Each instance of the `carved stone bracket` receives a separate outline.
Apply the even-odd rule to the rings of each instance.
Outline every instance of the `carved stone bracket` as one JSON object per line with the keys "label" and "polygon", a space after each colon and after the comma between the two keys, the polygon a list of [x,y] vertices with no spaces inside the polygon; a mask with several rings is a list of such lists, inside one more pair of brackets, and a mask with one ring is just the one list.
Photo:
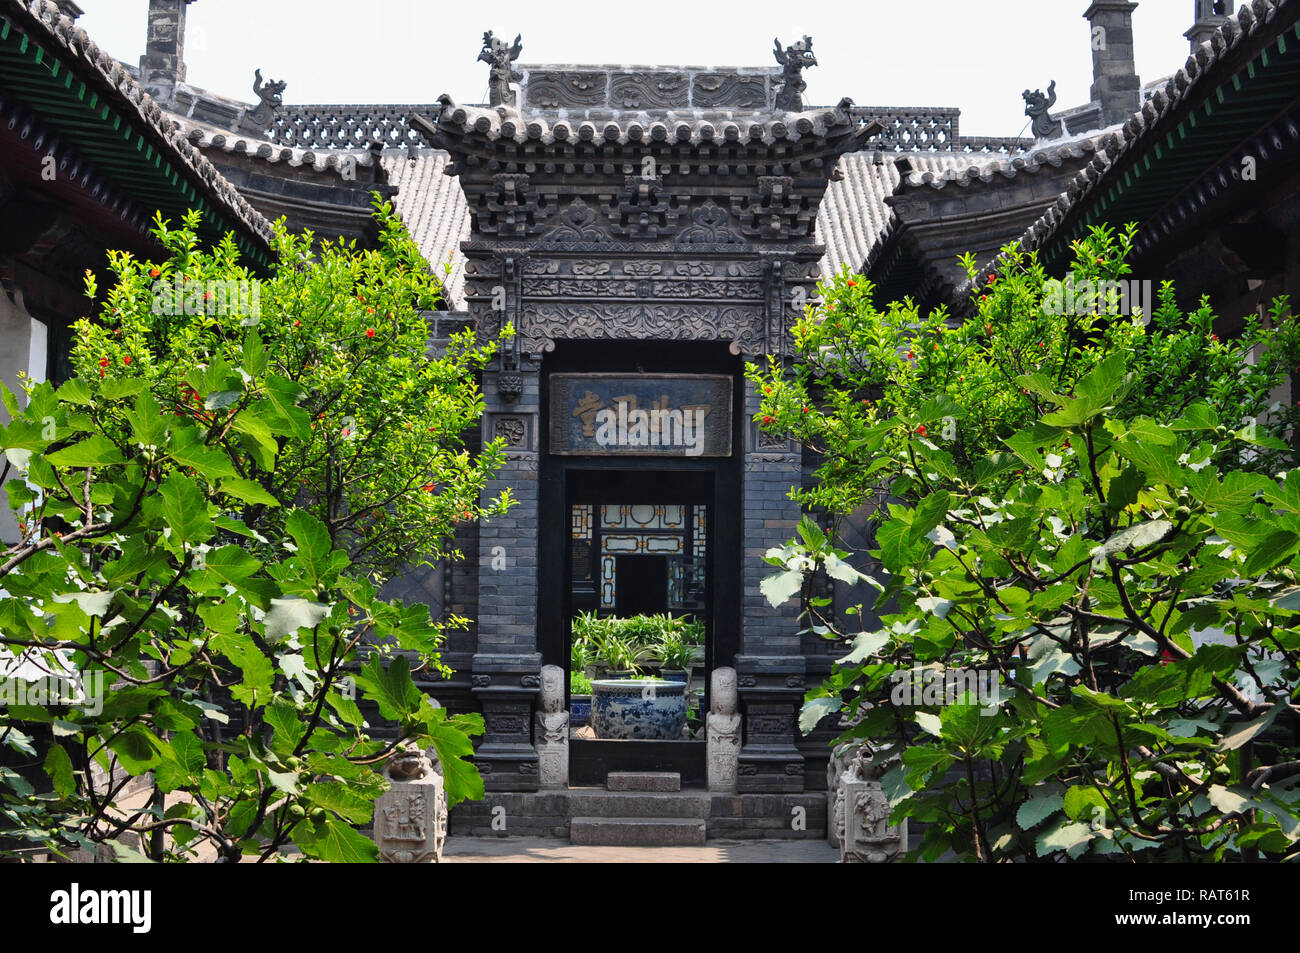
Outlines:
{"label": "carved stone bracket", "polygon": [[794,190],[794,179],[789,176],[761,176],[758,180],[758,190],[750,197],[742,229],[745,235],[763,240],[774,241],[786,241],[793,237],[804,237],[812,234],[815,227],[815,211],[805,208],[803,198]]}
{"label": "carved stone bracket", "polygon": [[628,176],[620,196],[612,232],[620,237],[636,239],[656,240],[670,232],[676,225],[679,214],[664,190],[662,177]]}
{"label": "carved stone bracket", "polygon": [[[498,328],[503,327],[508,321],[518,330],[520,323],[522,296],[522,273],[527,254],[514,250],[501,250],[496,255],[500,271],[500,294],[493,294],[492,308],[496,311],[496,305],[501,303]],[[500,370],[505,373],[520,371],[520,350],[519,335],[515,334],[502,348],[500,356]]]}
{"label": "carved stone bracket", "polygon": [[788,302],[786,274],[786,259],[773,257],[763,261],[763,275],[765,314],[765,334],[764,346],[766,354],[784,361],[785,352]]}
{"label": "carved stone bracket", "polygon": [[475,210],[477,230],[483,234],[494,235],[504,239],[525,237],[541,230],[547,210],[542,204],[537,192],[531,185],[530,176],[522,173],[504,173],[493,176],[493,189],[485,191],[480,201],[480,207]]}

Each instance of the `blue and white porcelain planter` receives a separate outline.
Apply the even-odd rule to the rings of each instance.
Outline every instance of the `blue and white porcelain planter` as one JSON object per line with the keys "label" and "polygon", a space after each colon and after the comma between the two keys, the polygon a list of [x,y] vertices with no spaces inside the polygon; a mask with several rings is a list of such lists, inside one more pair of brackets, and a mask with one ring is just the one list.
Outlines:
{"label": "blue and white porcelain planter", "polygon": [[590,718],[591,700],[591,695],[571,695],[570,702],[570,723],[572,728],[578,728],[588,724]]}
{"label": "blue and white porcelain planter", "polygon": [[680,740],[686,720],[686,684],[679,682],[653,681],[641,679],[614,680],[614,679],[592,681],[591,724],[598,739]]}

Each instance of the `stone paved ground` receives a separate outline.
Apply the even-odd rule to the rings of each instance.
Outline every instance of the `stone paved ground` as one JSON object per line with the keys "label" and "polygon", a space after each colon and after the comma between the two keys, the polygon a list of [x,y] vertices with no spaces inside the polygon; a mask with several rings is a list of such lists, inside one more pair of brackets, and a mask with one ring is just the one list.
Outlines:
{"label": "stone paved ground", "polygon": [[833,863],[838,861],[839,853],[823,841],[753,841],[711,840],[705,846],[682,847],[620,847],[572,846],[562,839],[550,838],[452,836],[446,841],[443,863],[539,863],[548,862],[571,863]]}

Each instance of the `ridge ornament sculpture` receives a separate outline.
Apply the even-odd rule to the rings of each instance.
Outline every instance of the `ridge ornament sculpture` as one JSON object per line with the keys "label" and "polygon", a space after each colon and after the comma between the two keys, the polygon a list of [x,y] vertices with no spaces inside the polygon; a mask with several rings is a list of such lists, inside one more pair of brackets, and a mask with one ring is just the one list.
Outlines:
{"label": "ridge ornament sculpture", "polygon": [[248,118],[260,128],[264,129],[268,128],[276,115],[283,107],[283,93],[287,85],[286,81],[269,80],[264,82],[259,68],[255,70],[255,80],[252,89],[259,102]]}
{"label": "ridge ornament sculpture", "polygon": [[812,51],[812,41],[810,36],[805,35],[801,40],[783,50],[779,38],[774,38],[774,55],[777,61],[783,68],[779,89],[775,98],[775,108],[780,111],[797,112],[803,109],[802,94],[807,87],[801,76],[804,69],[818,65],[816,58]]}
{"label": "ridge ornament sculpture", "polygon": [[490,65],[489,92],[489,106],[518,107],[518,94],[510,84],[522,81],[522,74],[513,70],[512,65],[518,58],[522,50],[521,33],[517,35],[512,45],[498,38],[489,30],[483,34],[483,47],[477,59],[486,62]]}
{"label": "ridge ornament sculpture", "polygon": [[1045,140],[1059,137],[1063,130],[1062,123],[1049,115],[1049,111],[1057,100],[1055,80],[1052,80],[1045,95],[1041,89],[1032,91],[1026,90],[1021,94],[1026,104],[1025,114],[1032,119],[1031,128],[1036,140]]}

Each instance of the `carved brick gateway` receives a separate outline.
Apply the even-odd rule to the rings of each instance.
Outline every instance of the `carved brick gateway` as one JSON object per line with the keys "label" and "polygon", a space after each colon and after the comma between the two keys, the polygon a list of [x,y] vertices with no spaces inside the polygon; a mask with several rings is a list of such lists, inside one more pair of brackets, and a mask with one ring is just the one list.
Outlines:
{"label": "carved brick gateway", "polygon": [[[471,238],[464,243],[467,307],[472,325],[488,337],[509,321],[518,333],[484,374],[485,438],[506,438],[506,464],[487,491],[509,487],[520,502],[504,519],[492,522],[493,539],[521,558],[493,567],[490,546],[479,547],[477,641],[471,663],[471,690],[488,726],[476,756],[490,791],[533,791],[555,772],[540,764],[535,715],[541,657],[537,640],[538,569],[526,556],[539,552],[539,472],[545,426],[540,395],[546,357],[563,341],[721,342],[742,359],[785,358],[790,325],[814,295],[822,252],[814,231],[818,209],[841,154],[863,148],[882,128],[853,114],[849,100],[831,108],[788,111],[775,107],[775,69],[517,67],[524,79],[514,105],[469,106],[442,96],[435,114],[413,114],[407,121],[433,146],[448,152],[471,211]],[[805,672],[795,621],[789,613],[746,611],[741,622],[739,655],[714,661],[737,669],[742,712],[752,725],[740,750],[736,781],[739,793],[804,791],[806,769],[794,735]],[[742,458],[744,509],[765,513],[764,528],[745,533],[745,550],[780,544],[798,514],[785,492],[800,479],[800,455],[795,447],[764,445],[749,438],[733,451]],[[743,600],[752,605],[767,567],[759,560],[744,559]],[[753,414],[753,394],[746,394],[735,413]]]}

